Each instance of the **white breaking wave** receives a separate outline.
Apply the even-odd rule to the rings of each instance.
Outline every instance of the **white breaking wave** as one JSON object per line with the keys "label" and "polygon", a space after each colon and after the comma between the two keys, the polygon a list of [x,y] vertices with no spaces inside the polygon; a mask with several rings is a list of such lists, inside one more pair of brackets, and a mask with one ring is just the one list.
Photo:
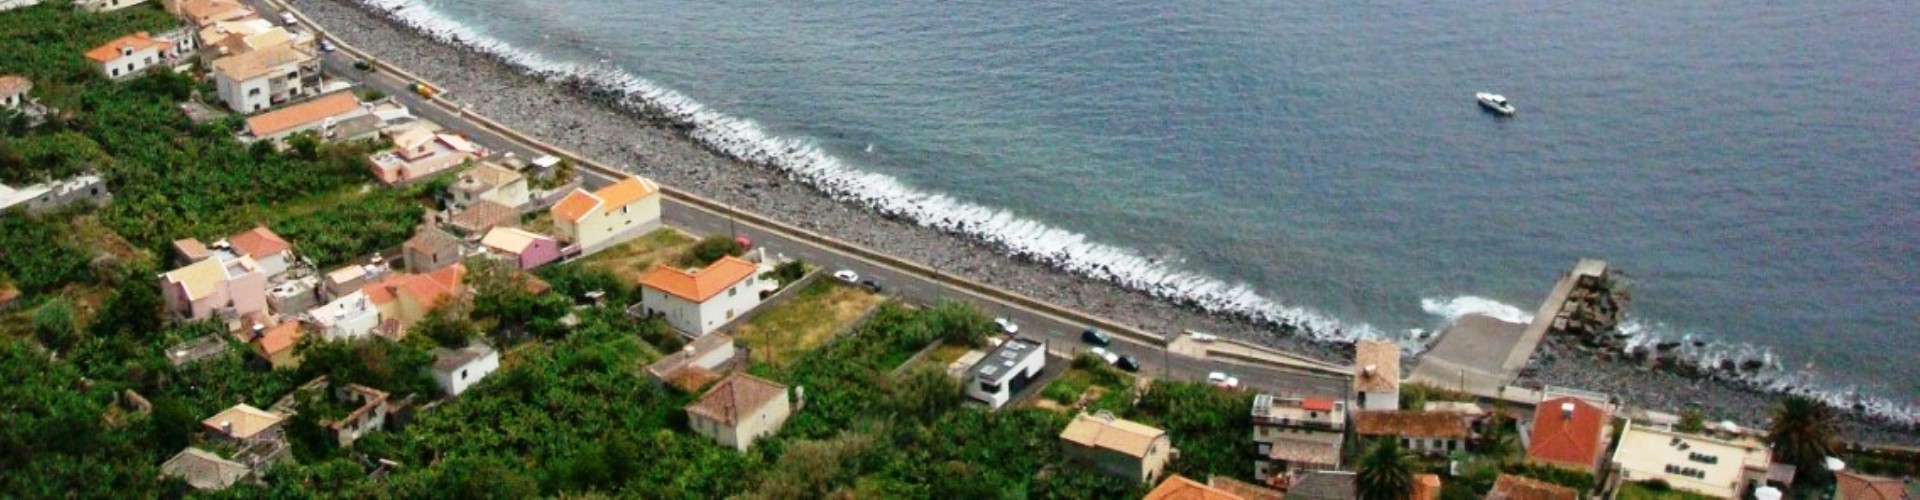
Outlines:
{"label": "white breaking wave", "polygon": [[1523,324],[1531,323],[1533,316],[1520,308],[1491,299],[1475,296],[1462,296],[1449,299],[1426,298],[1421,300],[1421,309],[1427,313],[1445,318],[1449,323],[1471,314],[1479,314],[1491,317],[1505,322]]}
{"label": "white breaking wave", "polygon": [[485,53],[548,79],[577,79],[622,96],[616,104],[630,111],[662,114],[690,127],[688,135],[707,147],[737,159],[772,168],[839,201],[857,203],[878,212],[949,233],[974,238],[1014,256],[1036,260],[1074,274],[1111,283],[1213,313],[1239,317],[1270,326],[1286,326],[1319,342],[1349,342],[1356,338],[1384,337],[1369,324],[1348,325],[1313,310],[1283,305],[1245,284],[1230,283],[1141,255],[1135,251],[1097,242],[1083,235],[1024,218],[1006,210],[982,206],[937,193],[923,192],[891,177],[854,168],[805,139],[775,136],[751,121],[725,115],[679,93],[617,68],[553,61],[447,18],[419,0],[354,0],[430,38]]}

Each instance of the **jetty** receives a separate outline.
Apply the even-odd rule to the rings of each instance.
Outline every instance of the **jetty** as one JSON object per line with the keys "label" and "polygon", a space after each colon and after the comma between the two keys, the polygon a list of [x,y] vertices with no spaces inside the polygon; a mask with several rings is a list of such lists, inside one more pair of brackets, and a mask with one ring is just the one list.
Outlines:
{"label": "jetty", "polygon": [[1560,277],[1528,324],[1513,323],[1482,315],[1466,315],[1444,330],[1416,365],[1410,380],[1492,398],[1503,396],[1525,368],[1541,342],[1550,334],[1574,335],[1589,345],[1602,345],[1618,339],[1615,328],[1623,317],[1629,297],[1625,281],[1603,261],[1583,258],[1571,270]]}

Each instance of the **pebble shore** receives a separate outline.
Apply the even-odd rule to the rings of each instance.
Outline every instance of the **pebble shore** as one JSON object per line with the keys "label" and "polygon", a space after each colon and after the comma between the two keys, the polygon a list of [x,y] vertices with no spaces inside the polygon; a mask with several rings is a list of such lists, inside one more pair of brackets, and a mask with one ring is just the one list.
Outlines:
{"label": "pebble shore", "polygon": [[[476,112],[554,144],[700,195],[974,280],[1097,315],[1150,332],[1206,331],[1337,363],[1350,362],[1350,348],[1277,333],[1250,323],[1211,315],[1107,283],[1070,275],[1039,263],[1008,257],[980,244],[833,200],[774,172],[715,154],[690,140],[675,128],[623,113],[555,83],[529,76],[492,58],[428,40],[344,0],[288,0],[339,39],[453,91],[452,98]],[[1679,409],[1691,404],[1704,406],[1710,416],[1757,425],[1778,396],[1746,389],[1726,381],[1699,378],[1598,360],[1564,346],[1548,344],[1532,381],[1611,392],[1638,406]],[[1913,445],[1920,442],[1915,432],[1848,418],[1842,422],[1846,435],[1865,442]]]}

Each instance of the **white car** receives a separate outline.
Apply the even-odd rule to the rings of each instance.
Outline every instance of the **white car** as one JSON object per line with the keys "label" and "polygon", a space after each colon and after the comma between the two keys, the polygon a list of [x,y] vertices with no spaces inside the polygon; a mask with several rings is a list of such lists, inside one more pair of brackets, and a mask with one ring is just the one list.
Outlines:
{"label": "white car", "polygon": [[1089,352],[1102,359],[1109,365],[1113,365],[1118,363],[1120,358],[1118,354],[1112,352],[1102,347],[1094,347],[1089,350]]}
{"label": "white car", "polygon": [[1218,387],[1230,389],[1237,388],[1239,384],[1237,377],[1230,376],[1223,372],[1211,372],[1208,376],[1208,382]]}
{"label": "white car", "polygon": [[994,319],[994,323],[1000,327],[1002,331],[1008,334],[1013,334],[1017,333],[1019,328],[1017,324],[1004,317],[998,317]]}
{"label": "white car", "polygon": [[298,23],[298,19],[294,17],[292,13],[287,12],[283,12],[281,15],[281,19],[285,25],[291,26]]}
{"label": "white car", "polygon": [[321,40],[317,43],[320,51],[325,52],[332,52],[336,50],[335,46],[331,42],[327,40]]}
{"label": "white car", "polygon": [[1187,333],[1192,340],[1199,342],[1213,342],[1219,339],[1216,335],[1198,332],[1196,331],[1188,330]]}
{"label": "white car", "polygon": [[833,277],[836,279],[850,284],[857,283],[859,279],[859,275],[853,271],[845,269],[843,269],[833,273]]}

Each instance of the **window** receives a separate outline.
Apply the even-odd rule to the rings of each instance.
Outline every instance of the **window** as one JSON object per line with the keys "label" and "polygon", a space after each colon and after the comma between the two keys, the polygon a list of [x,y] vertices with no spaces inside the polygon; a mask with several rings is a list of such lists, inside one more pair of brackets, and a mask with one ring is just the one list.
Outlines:
{"label": "window", "polygon": [[462,369],[460,372],[459,377],[460,380],[464,380],[467,376],[468,373],[466,369]]}
{"label": "window", "polygon": [[117,68],[115,68],[110,71],[112,77],[113,76],[116,77],[120,75],[120,70]]}
{"label": "window", "polygon": [[1406,438],[1401,438],[1401,446],[1404,448],[1411,448],[1411,441]]}
{"label": "window", "polygon": [[732,310],[730,309],[726,311],[726,318],[729,320],[733,319],[736,313]]}
{"label": "window", "polygon": [[248,96],[253,97],[257,96],[261,93],[259,88],[255,88],[248,91]]}
{"label": "window", "polygon": [[729,289],[729,297],[733,297],[737,296],[738,288],[739,287],[737,287]]}

